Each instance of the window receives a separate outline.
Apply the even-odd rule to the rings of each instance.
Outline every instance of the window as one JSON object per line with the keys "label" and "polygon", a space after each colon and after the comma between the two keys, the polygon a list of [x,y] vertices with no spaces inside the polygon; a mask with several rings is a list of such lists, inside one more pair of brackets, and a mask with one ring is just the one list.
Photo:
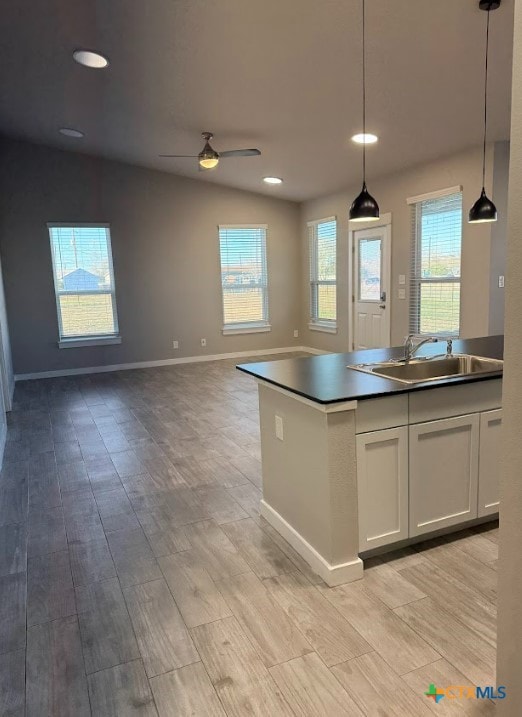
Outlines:
{"label": "window", "polygon": [[310,266],[310,319],[309,328],[319,330],[336,332],[336,243],[337,225],[335,217],[308,223]]}
{"label": "window", "polygon": [[462,231],[462,194],[460,186],[449,190],[408,200],[412,207],[412,255],[410,285],[410,332],[415,334],[442,335],[458,335],[460,326],[461,249]]}
{"label": "window", "polygon": [[88,225],[48,224],[49,229],[60,339],[59,347],[77,346],[101,343],[119,343],[113,268],[109,225]]}
{"label": "window", "polygon": [[266,225],[220,225],[219,229],[220,259],[224,325],[223,334],[246,333],[271,330],[268,320],[267,273],[266,250]]}

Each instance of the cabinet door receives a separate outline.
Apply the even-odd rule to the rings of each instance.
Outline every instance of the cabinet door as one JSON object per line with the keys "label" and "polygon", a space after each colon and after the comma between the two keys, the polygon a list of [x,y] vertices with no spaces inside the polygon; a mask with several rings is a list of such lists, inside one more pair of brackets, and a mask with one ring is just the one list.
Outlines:
{"label": "cabinet door", "polygon": [[480,441],[479,464],[478,511],[478,516],[480,517],[498,513],[499,507],[498,481],[501,445],[501,432],[502,410],[498,409],[482,413],[480,417]]}
{"label": "cabinet door", "polygon": [[408,427],[400,427],[357,435],[357,467],[359,522],[359,543],[361,551],[389,544],[408,537]]}
{"label": "cabinet door", "polygon": [[416,536],[460,523],[477,517],[477,498],[479,443],[479,413],[414,425],[409,428],[409,437],[410,537]]}

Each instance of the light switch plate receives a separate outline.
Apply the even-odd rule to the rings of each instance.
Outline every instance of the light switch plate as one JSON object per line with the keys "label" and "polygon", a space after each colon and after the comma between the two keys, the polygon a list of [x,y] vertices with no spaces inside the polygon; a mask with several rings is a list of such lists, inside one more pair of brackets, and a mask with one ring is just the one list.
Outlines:
{"label": "light switch plate", "polygon": [[504,288],[505,282],[504,277],[503,275],[499,275],[498,280],[498,287],[500,288]]}
{"label": "light switch plate", "polygon": [[406,293],[405,289],[399,289],[398,292],[398,298],[402,300],[404,300],[406,297]]}
{"label": "light switch plate", "polygon": [[406,276],[402,274],[400,274],[399,277],[399,285],[405,285],[406,281]]}

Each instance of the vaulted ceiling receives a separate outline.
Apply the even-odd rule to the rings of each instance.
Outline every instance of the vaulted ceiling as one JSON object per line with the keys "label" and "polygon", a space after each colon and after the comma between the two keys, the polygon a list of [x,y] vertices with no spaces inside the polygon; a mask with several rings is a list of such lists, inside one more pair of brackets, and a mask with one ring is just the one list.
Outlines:
{"label": "vaulted ceiling", "polygon": [[[0,133],[54,146],[100,155],[210,181],[296,200],[325,194],[359,180],[361,149],[349,140],[361,127],[361,0],[16,0],[2,6],[2,42],[0,69]],[[368,91],[367,128],[380,136],[380,143],[368,149],[368,173],[370,178],[481,143],[484,38],[486,15],[478,9],[478,0],[367,0],[367,69]],[[490,139],[505,139],[509,137],[513,0],[505,0],[491,16],[490,100]],[[194,159],[159,159],[159,153],[196,154],[202,147],[200,131],[213,130],[215,149],[258,146],[263,156],[222,161],[217,171],[199,173]],[[107,70],[88,70],[72,61],[72,50],[78,47],[96,48],[111,58]],[[80,141],[58,135],[60,127],[76,127],[86,134]],[[284,177],[284,185],[270,188],[260,181],[265,174]]]}

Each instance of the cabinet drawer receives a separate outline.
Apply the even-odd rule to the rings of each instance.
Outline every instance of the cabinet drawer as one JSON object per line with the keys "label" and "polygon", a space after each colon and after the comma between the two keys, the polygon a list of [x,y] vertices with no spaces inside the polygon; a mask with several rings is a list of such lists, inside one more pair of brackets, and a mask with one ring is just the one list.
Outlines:
{"label": "cabinet drawer", "polygon": [[502,404],[502,378],[473,382],[466,384],[441,387],[424,391],[414,391],[409,394],[409,423],[412,424],[482,412],[500,408]]}
{"label": "cabinet drawer", "polygon": [[408,394],[364,400],[358,402],[356,412],[356,434],[377,431],[407,425],[408,423]]}

